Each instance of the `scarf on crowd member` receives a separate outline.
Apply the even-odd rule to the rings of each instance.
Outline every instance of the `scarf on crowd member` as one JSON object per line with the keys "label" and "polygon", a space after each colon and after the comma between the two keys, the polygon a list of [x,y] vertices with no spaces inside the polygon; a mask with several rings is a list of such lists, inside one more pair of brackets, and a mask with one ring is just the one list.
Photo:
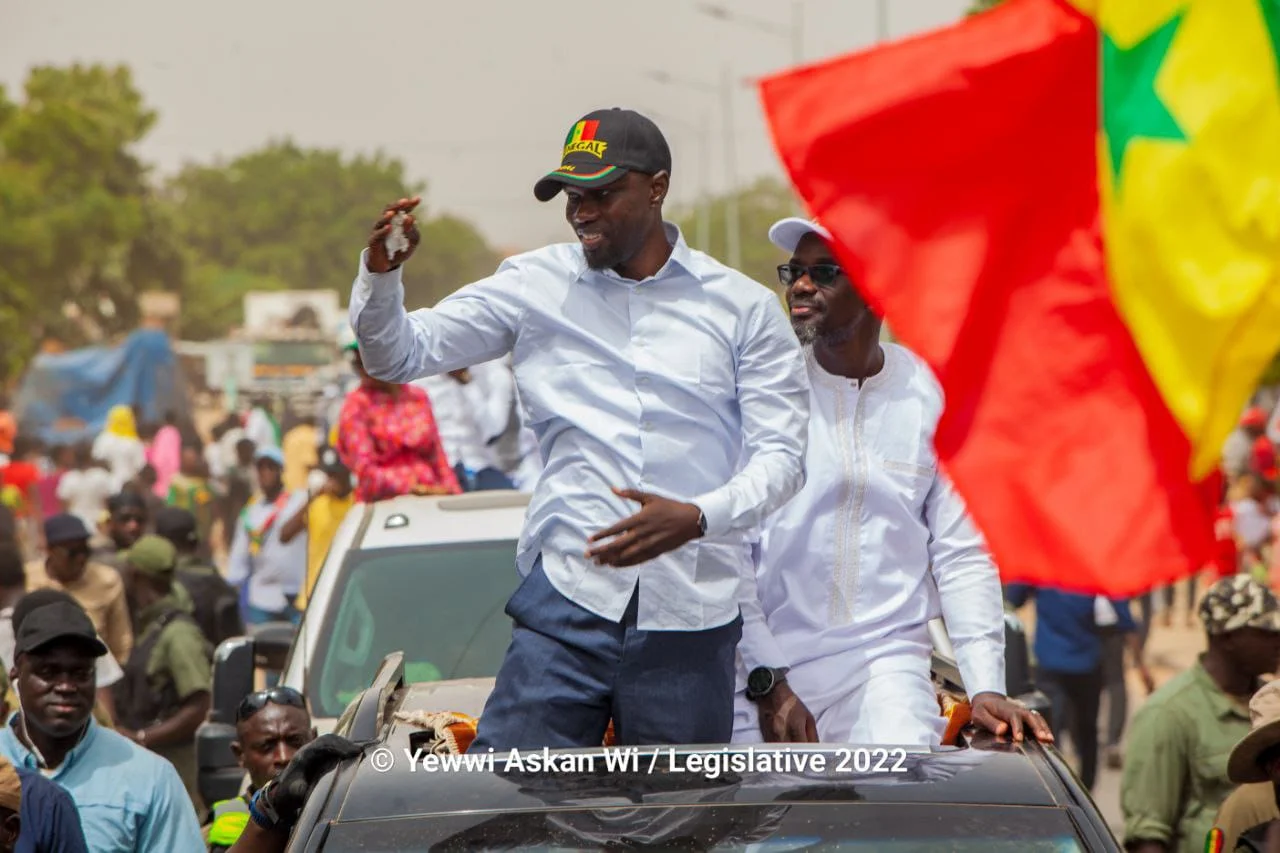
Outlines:
{"label": "scarf on crowd member", "polygon": [[260,552],[262,546],[289,499],[289,493],[282,489],[279,495],[272,504],[272,510],[258,527],[250,527],[248,520],[250,509],[262,501],[259,495],[252,498],[241,513],[241,522],[248,534],[250,554],[256,557]]}

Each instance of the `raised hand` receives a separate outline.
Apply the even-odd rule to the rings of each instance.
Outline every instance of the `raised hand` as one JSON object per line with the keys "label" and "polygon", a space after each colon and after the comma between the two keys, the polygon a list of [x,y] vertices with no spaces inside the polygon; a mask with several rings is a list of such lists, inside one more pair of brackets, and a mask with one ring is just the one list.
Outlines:
{"label": "raised hand", "polygon": [[[411,212],[421,203],[421,197],[403,198],[387,206],[373,227],[369,238],[366,265],[369,271],[375,273],[384,273],[403,264],[413,253],[420,241],[421,236]],[[393,230],[393,221],[399,214],[404,214],[402,225],[403,232],[409,243],[408,248],[398,251],[393,258],[388,255],[386,240]]]}

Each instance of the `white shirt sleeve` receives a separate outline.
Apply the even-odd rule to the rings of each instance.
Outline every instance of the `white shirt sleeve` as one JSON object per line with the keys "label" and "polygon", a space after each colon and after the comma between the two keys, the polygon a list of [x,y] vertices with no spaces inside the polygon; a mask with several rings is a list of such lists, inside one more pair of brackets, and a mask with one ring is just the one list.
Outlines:
{"label": "white shirt sleeve", "polygon": [[957,664],[970,698],[984,692],[1006,693],[1003,595],[998,571],[986,549],[983,539],[969,517],[962,499],[943,474],[939,472],[926,498],[925,517],[930,533],[929,549],[931,569],[938,591],[944,621],[955,651]]}
{"label": "white shirt sleeve", "polygon": [[235,522],[232,544],[229,552],[226,579],[229,584],[237,586],[247,581],[252,571],[252,559],[248,533],[238,517]]}
{"label": "white shirt sleeve", "polygon": [[391,382],[408,382],[421,377],[468,367],[503,356],[513,348],[522,313],[523,277],[517,265],[506,260],[493,276],[463,287],[433,307],[408,313],[403,304],[402,267],[383,274],[369,272],[363,252],[349,307],[349,319],[358,339],[364,367],[372,376]]}
{"label": "white shirt sleeve", "polygon": [[734,530],[756,528],[772,513],[798,493],[804,484],[804,458],[808,437],[809,383],[801,348],[778,302],[771,298],[757,305],[739,348],[737,391],[742,423],[743,453],[748,462],[725,485],[692,499],[706,517],[707,535],[714,538]]}
{"label": "white shirt sleeve", "polygon": [[739,604],[743,622],[742,633],[738,649],[747,673],[758,667],[780,668],[787,667],[791,664],[770,630],[759,599],[756,572],[759,565],[760,547],[758,542],[752,544],[752,564],[745,570],[739,586]]}

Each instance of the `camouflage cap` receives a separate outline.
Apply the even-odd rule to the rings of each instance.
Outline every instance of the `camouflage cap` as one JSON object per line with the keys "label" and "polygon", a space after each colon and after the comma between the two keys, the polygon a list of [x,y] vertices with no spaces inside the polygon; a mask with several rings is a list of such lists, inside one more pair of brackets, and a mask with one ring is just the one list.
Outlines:
{"label": "camouflage cap", "polygon": [[126,554],[126,560],[137,572],[155,577],[165,577],[172,576],[175,570],[177,558],[176,548],[168,539],[155,535],[147,535],[139,539]]}
{"label": "camouflage cap", "polygon": [[1208,590],[1199,606],[1199,615],[1209,635],[1218,635],[1249,627],[1280,633],[1280,602],[1270,590],[1248,575],[1236,575],[1219,581]]}

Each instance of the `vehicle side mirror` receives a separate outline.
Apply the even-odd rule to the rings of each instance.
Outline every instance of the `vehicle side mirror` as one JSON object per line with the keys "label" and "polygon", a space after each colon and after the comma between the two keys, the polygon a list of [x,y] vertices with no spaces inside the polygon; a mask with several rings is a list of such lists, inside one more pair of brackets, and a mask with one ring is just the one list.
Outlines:
{"label": "vehicle side mirror", "polygon": [[1047,696],[1036,688],[1033,676],[1033,671],[1025,627],[1019,617],[1013,612],[1005,611],[1005,622],[1006,687],[1008,696],[1015,698],[1029,709],[1038,712],[1051,727],[1055,724],[1052,717],[1052,706]]}
{"label": "vehicle side mirror", "polygon": [[196,732],[197,786],[202,799],[208,807],[219,801],[239,795],[245,776],[229,746],[235,739],[235,714],[240,703],[255,687],[255,641],[247,637],[235,637],[220,644],[214,654],[211,712],[208,719]]}
{"label": "vehicle side mirror", "polygon": [[253,639],[255,660],[257,667],[276,672],[282,671],[297,629],[291,622],[280,621],[261,624],[250,628],[250,632]]}

